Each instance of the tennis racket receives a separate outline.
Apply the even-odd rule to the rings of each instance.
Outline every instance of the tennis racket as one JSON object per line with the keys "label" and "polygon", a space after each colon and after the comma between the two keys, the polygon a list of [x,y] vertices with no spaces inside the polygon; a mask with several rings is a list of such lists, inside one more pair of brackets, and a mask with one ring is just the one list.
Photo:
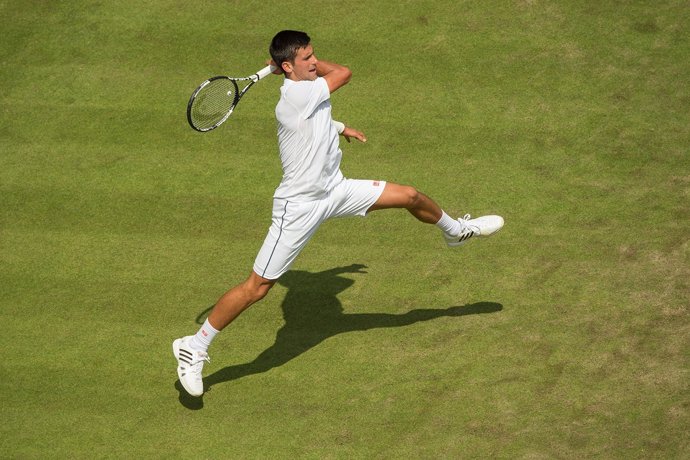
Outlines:
{"label": "tennis racket", "polygon": [[[260,70],[256,73],[247,77],[236,78],[224,76],[215,76],[203,82],[192,94],[187,106],[187,119],[192,128],[201,132],[207,132],[216,128],[226,121],[233,112],[243,95],[257,82],[272,73],[277,68],[270,65]],[[240,90],[238,82],[249,82]]]}

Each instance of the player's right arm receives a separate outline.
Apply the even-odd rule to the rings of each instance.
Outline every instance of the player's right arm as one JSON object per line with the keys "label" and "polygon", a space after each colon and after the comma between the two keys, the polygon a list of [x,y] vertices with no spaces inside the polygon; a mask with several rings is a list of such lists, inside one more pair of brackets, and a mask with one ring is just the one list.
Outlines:
{"label": "player's right arm", "polygon": [[330,93],[332,93],[349,82],[352,75],[350,69],[344,66],[326,61],[319,60],[316,65],[317,76],[322,77],[326,80]]}

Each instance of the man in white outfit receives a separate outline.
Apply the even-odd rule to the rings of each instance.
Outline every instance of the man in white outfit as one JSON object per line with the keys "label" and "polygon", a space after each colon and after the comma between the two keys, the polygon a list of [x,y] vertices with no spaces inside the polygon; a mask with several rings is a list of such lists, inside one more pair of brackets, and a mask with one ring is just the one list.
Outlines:
{"label": "man in white outfit", "polygon": [[231,289],[221,297],[196,335],[181,338],[173,341],[173,351],[178,363],[178,376],[183,387],[192,396],[203,395],[202,369],[205,362],[209,361],[207,350],[214,337],[248,307],[263,298],[280,277],[286,272],[322,222],[334,217],[363,216],[372,211],[393,208],[405,208],[421,222],[433,224],[440,228],[448,246],[458,246],[475,236],[489,236],[504,226],[501,216],[484,216],[474,219],[468,217],[452,219],[430,198],[412,187],[378,180],[357,180],[345,178],[340,170],[342,152],[339,147],[339,135],[366,143],[363,133],[331,118],[330,94],[349,82],[352,72],[346,67],[334,63],[317,60],[308,35],[303,32],[286,30],[275,35],[270,46],[272,61],[285,76],[276,112],[280,156],[283,170],[283,178],[274,195],[272,223],[248,279]]}

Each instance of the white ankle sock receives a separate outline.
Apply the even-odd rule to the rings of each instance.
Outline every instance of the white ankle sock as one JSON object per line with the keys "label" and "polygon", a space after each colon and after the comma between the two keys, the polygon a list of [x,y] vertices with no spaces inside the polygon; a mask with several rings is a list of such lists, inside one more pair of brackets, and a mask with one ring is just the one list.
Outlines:
{"label": "white ankle sock", "polygon": [[442,231],[450,235],[454,236],[459,235],[462,229],[461,224],[457,220],[453,219],[444,212],[442,212],[442,216],[436,224]]}
{"label": "white ankle sock", "polygon": [[207,318],[202,326],[196,334],[190,341],[190,346],[195,349],[201,351],[207,351],[211,343],[215,336],[219,331],[212,327]]}

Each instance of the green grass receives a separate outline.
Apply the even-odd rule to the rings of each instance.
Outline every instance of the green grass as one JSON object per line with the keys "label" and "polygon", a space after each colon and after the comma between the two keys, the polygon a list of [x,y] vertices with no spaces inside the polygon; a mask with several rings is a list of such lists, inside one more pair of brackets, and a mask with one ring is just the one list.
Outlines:
{"label": "green grass", "polygon": [[[1,399],[0,458],[660,458],[684,458],[690,450],[690,229],[690,57],[689,10],[685,1],[543,1],[295,2],[255,5],[245,2],[0,2],[4,28],[0,46],[0,289]],[[270,220],[271,195],[280,178],[273,114],[281,79],[272,77],[255,86],[231,120],[217,131],[202,136],[187,127],[183,109],[194,86],[212,74],[248,74],[263,66],[272,34],[285,27],[309,31],[318,57],[350,65],[355,75],[350,85],[333,95],[334,115],[368,134],[367,145],[344,145],[345,175],[413,184],[439,201],[449,213],[501,213],[507,227],[495,237],[449,252],[435,229],[418,224],[404,212],[389,211],[325,224],[281,284],[216,338],[205,373],[212,389],[199,401],[178,392],[170,341],[195,331],[204,313],[225,290],[247,276]]]}

